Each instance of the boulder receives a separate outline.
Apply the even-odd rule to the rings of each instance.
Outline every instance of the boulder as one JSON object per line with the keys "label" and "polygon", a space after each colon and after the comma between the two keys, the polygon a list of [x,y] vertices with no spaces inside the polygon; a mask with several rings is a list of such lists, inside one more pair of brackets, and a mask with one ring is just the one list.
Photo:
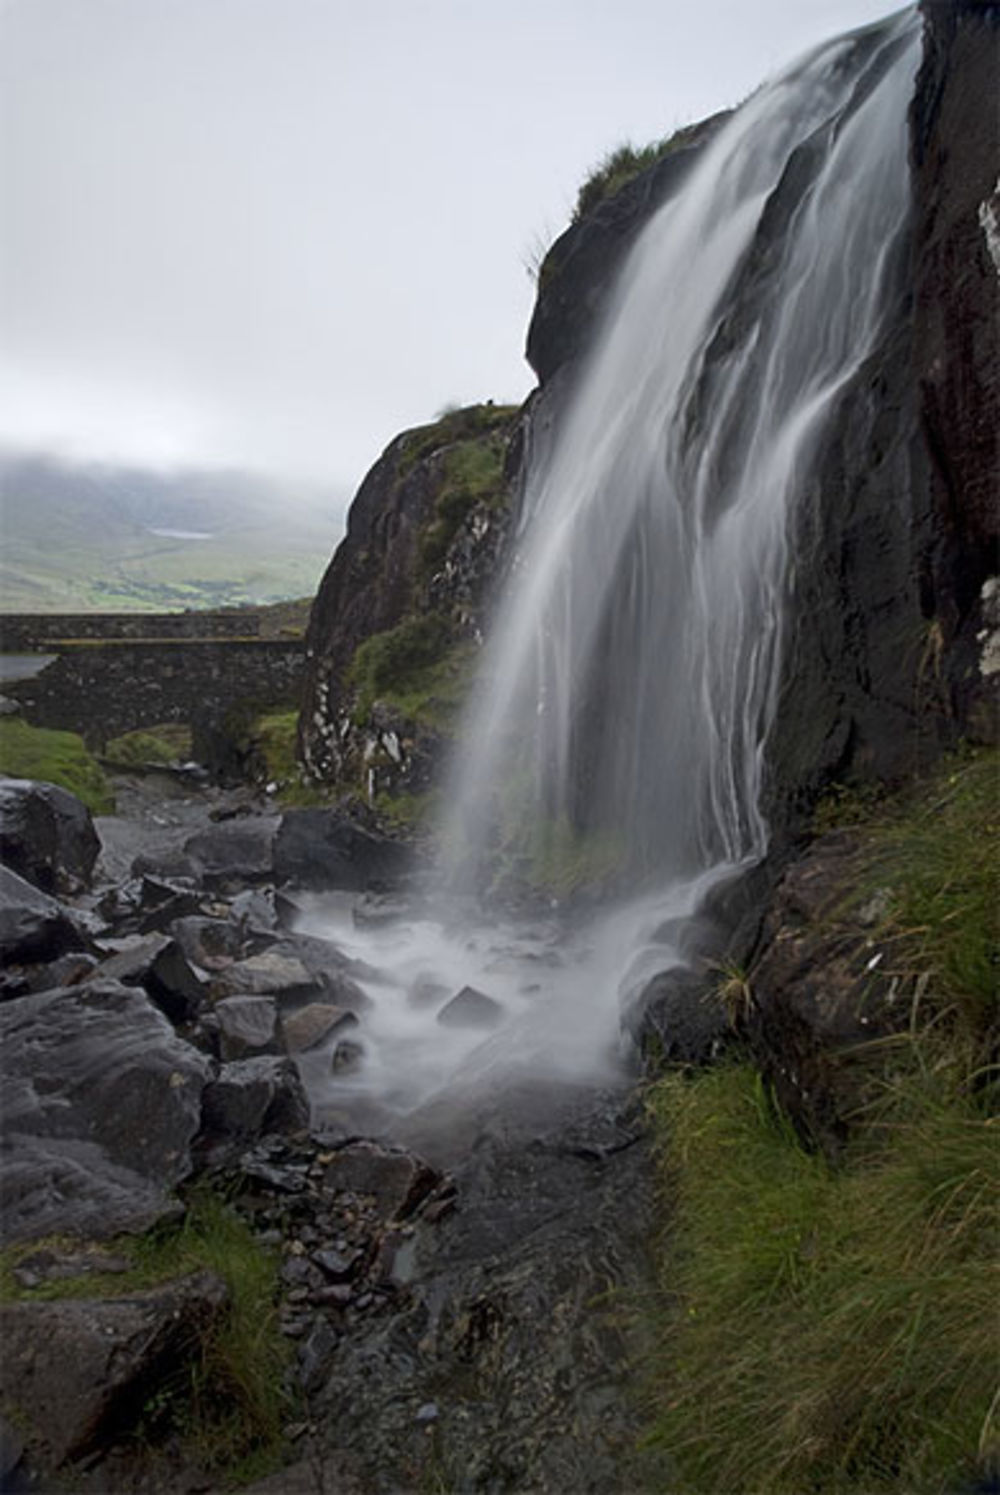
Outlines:
{"label": "boulder", "polygon": [[500,1004],[486,994],[470,986],[465,986],[437,1013],[437,1022],[443,1026],[467,1028],[494,1028],[503,1021],[504,1010]]}
{"label": "boulder", "polygon": [[291,1054],[301,1053],[318,1046],[333,1034],[348,1027],[357,1025],[358,1020],[355,1014],[348,1009],[324,1003],[311,1003],[281,1017],[281,1035],[286,1051]]}
{"label": "boulder", "polygon": [[178,942],[164,935],[153,934],[104,961],[95,971],[95,979],[118,981],[127,986],[142,986],[173,1023],[177,1025],[194,1021],[206,1001],[206,986],[188,960]]}
{"label": "boulder", "polygon": [[277,881],[305,888],[363,890],[391,884],[404,875],[409,866],[410,854],[401,844],[364,827],[342,811],[331,809],[295,809],[284,813],[274,844],[274,873]]}
{"label": "boulder", "polygon": [[323,1189],[373,1197],[376,1212],[382,1220],[402,1220],[414,1213],[424,1199],[440,1181],[440,1175],[418,1157],[406,1152],[392,1150],[371,1141],[358,1141],[337,1149],[327,1167],[323,1179]]}
{"label": "boulder", "polygon": [[247,954],[245,933],[237,921],[201,916],[185,916],[175,920],[170,926],[170,931],[190,961],[207,972],[221,969]]}
{"label": "boulder", "polygon": [[716,980],[680,966],[660,972],[649,980],[627,1004],[622,1016],[622,1029],[636,1045],[646,1062],[654,1068],[667,1062],[698,1065],[709,1063],[717,1058],[732,1032],[725,1000],[715,992]]}
{"label": "boulder", "polygon": [[89,810],[75,795],[60,787],[42,782],[4,777],[0,779],[0,858],[6,866],[45,892],[74,892],[88,885],[101,846]]}
{"label": "boulder", "polygon": [[176,1035],[167,1019],[143,991],[106,980],[14,999],[0,1006],[0,1041],[5,1059],[2,1099],[3,1146],[0,1152],[0,1238],[9,1242],[62,1232],[104,1237],[125,1230],[142,1230],[175,1209],[169,1191],[191,1170],[189,1147],[201,1122],[201,1093],[210,1073],[209,1061]]}
{"label": "boulder", "polygon": [[268,882],[273,876],[273,849],[280,818],[276,816],[253,816],[216,824],[188,839],[183,848],[184,854],[200,867],[203,881],[210,886],[241,892],[247,884]]}
{"label": "boulder", "polygon": [[302,962],[293,956],[271,950],[233,963],[215,974],[212,984],[213,992],[220,997],[231,995],[273,995],[287,1000],[321,994],[323,987]]}
{"label": "boulder", "polygon": [[218,1026],[220,1054],[224,1061],[238,1060],[278,1052],[277,1024],[278,1012],[273,998],[260,996],[235,996],[220,1000],[215,1004],[214,1011]]}
{"label": "boulder", "polygon": [[96,1450],[107,1435],[118,1437],[141,1412],[143,1400],[155,1390],[157,1383],[175,1375],[182,1360],[197,1354],[198,1346],[224,1308],[227,1298],[225,1283],[212,1273],[202,1272],[120,1298],[87,1300],[23,1301],[0,1304],[0,1333],[5,1351],[0,1358],[0,1395],[24,1429],[33,1464],[48,1470]]}
{"label": "boulder", "polygon": [[68,908],[5,866],[0,865],[0,964],[11,964],[53,959],[71,950],[84,949],[89,942],[84,923]]}
{"label": "boulder", "polygon": [[296,1067],[291,1059],[274,1056],[260,1056],[223,1065],[217,1077],[207,1085],[203,1094],[201,1143],[209,1145],[219,1141],[250,1141],[263,1134],[296,1132],[308,1128],[310,1117],[309,1101]]}

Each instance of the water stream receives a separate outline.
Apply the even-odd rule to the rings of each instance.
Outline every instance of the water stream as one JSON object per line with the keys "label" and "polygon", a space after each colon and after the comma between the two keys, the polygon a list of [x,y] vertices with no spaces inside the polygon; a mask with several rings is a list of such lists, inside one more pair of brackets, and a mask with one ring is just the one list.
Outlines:
{"label": "water stream", "polygon": [[[507,928],[438,912],[389,931],[345,928],[329,909],[315,911],[313,924],[383,971],[365,1024],[366,1061],[357,1079],[403,1111],[455,1083],[473,1087],[528,1070],[597,1078],[618,1064],[620,1004],[654,972],[682,962],[706,891],[761,858],[768,844],[761,792],[788,618],[789,520],[827,418],[878,340],[888,291],[906,241],[909,197],[906,114],[919,52],[919,22],[909,11],[818,48],[752,96],[709,143],[679,191],[649,222],[628,257],[555,440],[528,471],[512,572],[488,648],[448,801],[446,886],[467,890],[495,880],[498,868],[531,869],[570,856],[613,867],[629,893],[571,937],[554,926]],[[442,1026],[430,986],[451,992],[470,984],[496,999],[504,1016],[489,1032]]]}

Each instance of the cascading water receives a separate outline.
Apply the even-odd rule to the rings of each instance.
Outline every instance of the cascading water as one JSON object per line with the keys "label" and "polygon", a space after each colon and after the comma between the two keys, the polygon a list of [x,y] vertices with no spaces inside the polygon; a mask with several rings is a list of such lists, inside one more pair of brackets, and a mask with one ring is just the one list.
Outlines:
{"label": "cascading water", "polygon": [[[760,806],[765,751],[778,689],[789,565],[788,520],[827,417],[877,341],[886,295],[905,240],[908,204],[906,115],[919,48],[917,15],[908,12],[819,48],[746,102],[708,145],[678,192],[648,224],[630,254],[553,445],[528,473],[513,573],[494,630],[465,737],[446,834],[453,878],[482,881],[501,862],[524,870],[563,856],[617,869],[621,884],[634,889],[551,969],[552,952],[541,934],[530,949],[514,936],[447,935],[434,923],[401,931],[389,959],[395,982],[376,995],[369,1080],[409,1106],[454,1076],[560,1065],[575,1073],[598,1071],[613,1046],[622,992],[683,957],[685,929],[710,887],[764,854],[768,832]],[[499,999],[506,1017],[493,1034],[447,1033],[411,1001],[414,978],[445,970],[447,985],[473,984]]]}

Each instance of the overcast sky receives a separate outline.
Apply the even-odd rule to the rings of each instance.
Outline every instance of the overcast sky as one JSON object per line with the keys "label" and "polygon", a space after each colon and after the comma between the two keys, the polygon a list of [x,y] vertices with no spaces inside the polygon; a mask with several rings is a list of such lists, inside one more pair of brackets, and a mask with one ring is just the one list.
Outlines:
{"label": "overcast sky", "polygon": [[898,8],[883,0],[375,0],[0,0],[0,155],[3,259],[0,340],[0,443],[72,456],[157,464],[226,464],[319,479],[332,490],[351,490],[397,430],[432,419],[446,404],[522,399],[534,381],[521,353],[534,291],[526,268],[566,225],[580,180],[600,157],[627,138],[641,144],[736,101],[807,46]]}

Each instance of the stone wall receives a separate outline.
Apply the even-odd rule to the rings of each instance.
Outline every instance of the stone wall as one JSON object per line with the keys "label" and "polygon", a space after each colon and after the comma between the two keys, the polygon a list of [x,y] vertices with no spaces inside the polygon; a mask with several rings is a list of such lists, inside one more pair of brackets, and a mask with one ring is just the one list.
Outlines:
{"label": "stone wall", "polygon": [[196,611],[176,613],[144,613],[0,614],[0,651],[18,653],[44,648],[56,641],[76,639],[110,640],[199,639],[256,638],[260,632],[260,615],[253,609],[231,611]]}

